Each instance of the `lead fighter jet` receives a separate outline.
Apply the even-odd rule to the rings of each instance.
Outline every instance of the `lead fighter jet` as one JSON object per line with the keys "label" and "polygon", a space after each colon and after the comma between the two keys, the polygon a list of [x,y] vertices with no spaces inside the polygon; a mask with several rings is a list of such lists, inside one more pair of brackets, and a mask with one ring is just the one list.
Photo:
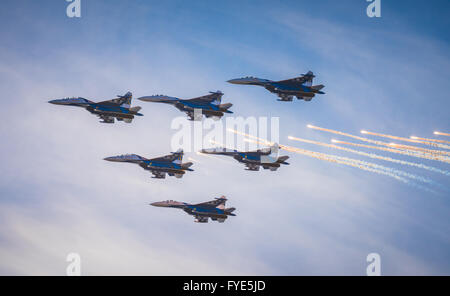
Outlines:
{"label": "lead fighter jet", "polygon": [[59,105],[73,106],[82,107],[91,113],[96,115],[102,119],[101,123],[114,123],[114,119],[128,123],[131,123],[135,115],[136,116],[143,116],[143,114],[137,112],[142,108],[138,106],[131,108],[132,92],[128,92],[123,96],[118,95],[118,98],[106,101],[96,103],[81,97],[73,98],[58,99],[49,101],[49,103]]}
{"label": "lead fighter jet", "polygon": [[171,200],[159,202],[156,202],[149,204],[158,207],[165,207],[178,208],[183,210],[190,215],[193,215],[195,218],[194,222],[203,223],[207,223],[209,218],[222,224],[229,216],[237,216],[232,213],[236,208],[225,208],[225,204],[227,199],[223,196],[219,198],[215,198],[214,200],[197,204],[191,204],[183,202],[179,202]]}
{"label": "lead fighter jet", "polygon": [[105,160],[115,162],[125,162],[138,164],[141,167],[146,170],[149,170],[154,176],[151,178],[165,179],[166,173],[170,176],[174,176],[177,178],[181,178],[185,173],[185,171],[194,171],[189,167],[193,164],[192,162],[182,163],[183,152],[182,148],[177,151],[165,156],[151,159],[148,159],[138,155],[134,154],[128,154],[117,156],[107,157],[103,159]]}
{"label": "lead fighter jet", "polygon": [[279,97],[278,101],[293,101],[294,96],[301,100],[309,101],[317,94],[325,94],[320,90],[324,88],[324,85],[312,85],[312,83],[314,76],[313,72],[309,71],[309,72],[298,77],[290,79],[278,81],[274,81],[270,80],[252,77],[248,77],[229,80],[228,82],[233,84],[254,85],[262,86]]}
{"label": "lead fighter jet", "polygon": [[259,149],[255,151],[243,152],[238,151],[224,148],[218,148],[202,149],[200,153],[231,156],[239,162],[244,163],[246,167],[246,170],[254,171],[258,171],[261,166],[265,169],[270,169],[271,171],[275,171],[282,165],[280,164],[289,165],[286,161],[290,156],[282,156],[278,157],[278,152],[279,148],[277,143],[269,148]]}
{"label": "lead fighter jet", "polygon": [[[201,114],[205,115],[207,118],[211,117],[216,118],[220,118],[226,113],[232,113],[234,112],[227,110],[233,105],[230,103],[221,104],[223,93],[219,91],[215,92],[211,92],[207,95],[190,99],[181,99],[164,95],[157,95],[140,97],[139,100],[149,102],[155,102],[171,104],[181,111],[186,113],[190,120],[201,120]],[[195,110],[199,111],[197,116]]]}

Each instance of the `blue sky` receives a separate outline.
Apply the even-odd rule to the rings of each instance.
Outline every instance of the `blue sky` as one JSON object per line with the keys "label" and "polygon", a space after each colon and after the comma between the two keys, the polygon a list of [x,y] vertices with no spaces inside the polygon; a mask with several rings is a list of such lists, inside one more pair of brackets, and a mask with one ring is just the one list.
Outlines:
{"label": "blue sky", "polygon": [[[145,115],[130,124],[101,125],[85,111],[46,104],[49,99],[79,95],[94,100],[108,99],[131,90],[136,97],[160,93],[185,98],[194,97],[219,88],[225,93],[224,101],[231,102],[236,116],[280,116],[280,142],[308,149],[371,161],[360,157],[305,144],[288,142],[289,135],[328,142],[332,136],[305,128],[308,123],[356,134],[362,129],[408,137],[412,134],[430,138],[434,130],[450,131],[449,108],[449,1],[382,1],[382,18],[376,19],[366,17],[367,1],[285,1],[280,4],[262,1],[164,1],[82,1],[82,18],[70,20],[65,13],[66,1],[49,1],[3,1],[0,13],[0,88],[3,95],[1,135],[0,222],[0,274],[65,274],[65,256],[72,251],[81,254],[82,274],[215,275],[365,275],[367,253],[376,252],[381,256],[382,273],[392,275],[450,274],[448,177],[389,163],[377,163],[430,178],[446,187],[433,194],[387,177],[290,153],[290,165],[275,172],[247,172],[237,163],[185,155],[197,159],[195,171],[182,179],[155,180],[138,167],[105,163],[103,157],[125,153],[136,153],[147,157],[163,155],[171,150],[171,120],[180,115],[176,109],[162,105],[139,102]],[[310,69],[317,74],[315,82],[326,84],[325,95],[308,102],[281,103],[264,89],[227,84],[225,80],[250,75],[271,79],[291,78]],[[224,194],[239,215],[223,224],[198,225],[183,213],[147,206],[150,202],[168,199],[200,202]],[[448,170],[447,164],[386,154],[382,155],[423,163]]]}

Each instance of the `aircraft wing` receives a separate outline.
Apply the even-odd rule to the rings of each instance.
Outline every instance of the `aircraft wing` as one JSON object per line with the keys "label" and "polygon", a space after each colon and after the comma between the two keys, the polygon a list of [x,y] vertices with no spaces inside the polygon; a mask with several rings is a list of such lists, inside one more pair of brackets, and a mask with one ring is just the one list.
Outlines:
{"label": "aircraft wing", "polygon": [[168,155],[160,157],[150,159],[150,161],[165,162],[171,162],[177,158],[175,156],[174,158],[172,153],[171,155]]}
{"label": "aircraft wing", "polygon": [[216,207],[220,205],[221,204],[225,205],[227,199],[224,197],[220,197],[222,198],[217,198],[213,200],[196,204],[194,205],[197,206],[204,206],[208,205]]}
{"label": "aircraft wing", "polygon": [[150,172],[153,174],[153,178],[162,179],[164,179],[166,175],[166,173],[164,172],[153,170]]}
{"label": "aircraft wing", "polygon": [[232,156],[237,155],[240,153],[236,150],[234,150],[226,148],[221,147],[218,147],[214,148],[209,148],[203,149],[199,152],[207,154],[227,155],[231,155]]}
{"label": "aircraft wing", "polygon": [[291,95],[287,95],[280,93],[277,94],[280,99],[278,100],[281,101],[293,101],[293,98],[295,98]]}
{"label": "aircraft wing", "polygon": [[177,158],[181,164],[181,162],[182,159],[184,154],[182,149],[179,149],[175,152],[171,152],[173,153],[164,156],[151,159],[150,160],[150,161],[169,162],[174,162]]}
{"label": "aircraft wing", "polygon": [[203,96],[190,99],[187,101],[196,102],[200,102],[218,104],[216,105],[220,104],[223,93],[219,91],[215,92],[212,92],[208,95]]}
{"label": "aircraft wing", "polygon": [[263,148],[247,152],[248,153],[257,153],[261,155],[270,155],[272,153],[272,149],[269,147],[265,148]]}
{"label": "aircraft wing", "polygon": [[195,113],[192,111],[186,111],[186,113],[190,121],[201,121],[202,117],[201,119],[202,113],[199,113],[200,117],[198,118],[195,117]]}
{"label": "aircraft wing", "polygon": [[255,171],[259,171],[260,165],[256,164],[246,163],[245,166],[246,166],[246,170]]}
{"label": "aircraft wing", "polygon": [[202,223],[207,223],[208,221],[208,217],[201,216],[195,215],[195,222]]}
{"label": "aircraft wing", "polygon": [[226,222],[224,221],[228,218],[225,217],[223,218],[210,218],[214,221],[216,221],[220,223]]}
{"label": "aircraft wing", "polygon": [[155,102],[166,103],[175,104],[180,101],[180,99],[175,97],[172,97],[164,95],[153,95],[151,96],[146,96],[138,98],[139,100],[149,102]]}
{"label": "aircraft wing", "polygon": [[98,115],[99,118],[103,120],[104,121],[100,121],[100,122],[105,123],[114,123],[114,119],[115,117],[104,115]]}
{"label": "aircraft wing", "polygon": [[268,169],[270,169],[271,171],[275,171],[279,168],[278,167],[270,166],[266,166],[268,165],[264,166],[263,164],[263,168],[267,170]]}
{"label": "aircraft wing", "polygon": [[314,76],[313,72],[309,71],[309,72],[298,77],[293,78],[285,80],[278,81],[278,83],[292,83],[299,84],[297,83],[303,84],[307,82],[308,82],[308,85],[312,85],[312,81],[315,76]]}
{"label": "aircraft wing", "polygon": [[110,103],[120,105],[126,102],[126,99],[120,98],[115,98],[117,99],[113,99],[99,102],[98,104],[106,103]]}
{"label": "aircraft wing", "polygon": [[127,92],[126,94],[122,96],[120,95],[117,96],[117,98],[100,102],[98,104],[107,103],[119,105],[126,105],[127,108],[129,108],[131,103],[132,95],[132,93],[131,92]]}

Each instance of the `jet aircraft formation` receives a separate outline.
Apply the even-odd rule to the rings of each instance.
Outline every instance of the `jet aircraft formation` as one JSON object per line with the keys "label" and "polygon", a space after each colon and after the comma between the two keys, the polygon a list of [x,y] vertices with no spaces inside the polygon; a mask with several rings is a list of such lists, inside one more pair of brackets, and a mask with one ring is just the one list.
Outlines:
{"label": "jet aircraft formation", "polygon": [[[144,116],[138,111],[142,110],[140,106],[131,107],[132,93],[128,91],[124,96],[119,95],[113,99],[96,102],[80,97],[49,100],[50,104],[80,107],[84,108],[101,119],[101,123],[113,123],[117,120],[131,123],[135,116]],[[226,113],[231,114],[232,103],[222,103],[223,94],[220,90],[203,96],[190,99],[182,99],[165,95],[144,96],[137,99],[146,102],[153,102],[171,104],[180,111],[186,113],[189,120],[202,120],[203,115],[208,118],[220,119]],[[309,102],[317,94],[325,94],[321,90],[324,85],[312,85],[314,74],[310,71],[299,77],[278,81],[249,77],[229,80],[228,82],[234,84],[257,85],[262,86],[279,97],[279,101],[293,101],[294,96]],[[167,175],[182,178],[187,171],[191,171],[192,162],[182,163],[184,151],[181,149],[164,156],[153,158],[148,158],[135,154],[127,154],[107,157],[103,160],[114,162],[122,162],[138,164],[142,168],[152,173],[152,177],[158,179],[164,179]],[[257,171],[261,168],[275,171],[282,165],[289,165],[286,161],[289,157],[278,155],[279,146],[275,144],[270,147],[253,151],[240,151],[223,148],[202,149],[200,153],[230,156],[246,166],[246,170]],[[236,208],[225,208],[226,197],[222,196],[211,201],[195,204],[170,200],[151,203],[152,206],[178,208],[195,217],[195,222],[206,223],[210,219],[220,223],[225,221],[228,216],[236,216],[232,213]]]}

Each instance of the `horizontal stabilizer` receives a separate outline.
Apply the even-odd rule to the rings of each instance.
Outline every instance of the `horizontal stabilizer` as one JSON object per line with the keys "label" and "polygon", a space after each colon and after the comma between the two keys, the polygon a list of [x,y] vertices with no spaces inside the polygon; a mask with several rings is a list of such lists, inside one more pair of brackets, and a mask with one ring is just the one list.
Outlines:
{"label": "horizontal stabilizer", "polygon": [[322,89],[326,86],[322,85],[313,85],[315,86],[311,86],[311,88],[317,91],[321,94],[324,94],[324,92],[320,91]]}
{"label": "horizontal stabilizer", "polygon": [[232,107],[233,104],[231,103],[223,103],[225,104],[221,104],[220,103],[219,108],[224,109],[230,109],[228,108]]}
{"label": "horizontal stabilizer", "polygon": [[192,162],[189,162],[181,164],[181,166],[183,169],[187,169],[191,170],[193,169],[189,169],[193,164]]}
{"label": "horizontal stabilizer", "polygon": [[136,107],[131,107],[129,110],[132,112],[136,112],[136,113],[140,111],[142,108],[139,106],[134,106]]}
{"label": "horizontal stabilizer", "polygon": [[154,95],[150,96],[146,96],[138,98],[139,100],[149,102],[157,102],[168,103],[172,103],[178,101],[179,99],[177,98],[164,95]]}
{"label": "horizontal stabilizer", "polygon": [[286,164],[290,164],[285,161],[290,158],[289,157],[289,156],[282,156],[277,159],[277,163]]}

